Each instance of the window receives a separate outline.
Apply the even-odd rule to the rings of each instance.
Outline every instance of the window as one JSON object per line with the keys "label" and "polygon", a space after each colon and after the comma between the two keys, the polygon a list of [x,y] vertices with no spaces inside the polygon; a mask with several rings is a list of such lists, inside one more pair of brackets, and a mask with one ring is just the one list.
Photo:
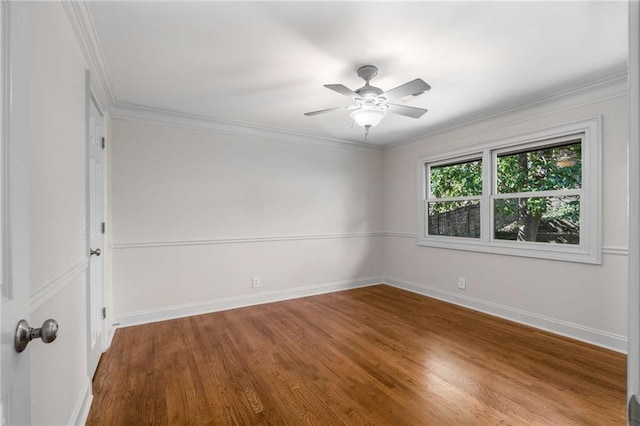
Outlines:
{"label": "window", "polygon": [[418,243],[422,245],[593,263],[600,263],[599,206],[600,177],[599,162],[599,119],[595,119],[533,134],[488,144],[474,151],[455,153],[446,157],[420,159],[419,164],[422,181],[420,199],[420,231]]}
{"label": "window", "polygon": [[549,242],[561,244],[579,244],[580,214],[580,197],[582,193],[582,171],[581,138],[557,145],[546,145],[513,152],[508,151],[496,153],[496,189],[493,197],[493,235],[495,239],[520,241]]}
{"label": "window", "polygon": [[480,200],[482,193],[482,161],[480,157],[467,160],[459,160],[453,163],[449,163],[428,165],[428,192],[429,196],[427,201],[428,211],[428,235],[452,236],[474,238],[480,238]]}

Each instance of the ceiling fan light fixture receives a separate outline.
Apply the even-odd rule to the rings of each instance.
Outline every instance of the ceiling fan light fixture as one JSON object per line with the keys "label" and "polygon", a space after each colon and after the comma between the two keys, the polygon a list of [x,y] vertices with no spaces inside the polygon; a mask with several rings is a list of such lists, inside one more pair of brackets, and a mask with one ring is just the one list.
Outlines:
{"label": "ceiling fan light fixture", "polygon": [[387,115],[386,111],[374,107],[372,108],[362,107],[350,113],[352,118],[360,127],[367,128],[374,127],[379,124],[382,119]]}
{"label": "ceiling fan light fixture", "polygon": [[339,110],[347,110],[352,111],[350,115],[354,122],[365,129],[365,142],[371,127],[376,127],[388,113],[400,115],[416,119],[428,111],[425,109],[390,103],[392,101],[404,98],[411,95],[416,96],[432,88],[426,82],[418,78],[396,87],[386,92],[381,89],[370,84],[370,80],[377,75],[378,68],[372,65],[364,65],[357,70],[357,75],[365,81],[365,85],[354,91],[341,84],[324,84],[325,87],[351,99],[353,104],[347,106],[327,109],[305,113],[304,116],[313,116]]}

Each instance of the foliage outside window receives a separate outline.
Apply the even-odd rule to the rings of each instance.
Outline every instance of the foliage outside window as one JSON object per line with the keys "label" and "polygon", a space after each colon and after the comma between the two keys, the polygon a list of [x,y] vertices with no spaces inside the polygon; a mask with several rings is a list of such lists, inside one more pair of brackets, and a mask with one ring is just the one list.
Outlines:
{"label": "foliage outside window", "polygon": [[566,127],[572,130],[535,137],[498,142],[469,153],[460,153],[447,158],[421,159],[419,163],[424,183],[421,205],[421,233],[418,244],[442,247],[595,263],[600,262],[599,211],[599,121],[596,119]]}
{"label": "foliage outside window", "polygon": [[480,158],[453,164],[434,165],[429,168],[429,186],[430,194],[428,204],[428,234],[433,235],[453,236],[475,238],[480,238],[480,197],[482,193],[482,162]]}
{"label": "foliage outside window", "polygon": [[564,244],[579,244],[580,214],[580,191],[582,184],[582,159],[581,140],[566,144],[497,155],[497,192],[499,196],[494,197],[494,239],[545,242]]}

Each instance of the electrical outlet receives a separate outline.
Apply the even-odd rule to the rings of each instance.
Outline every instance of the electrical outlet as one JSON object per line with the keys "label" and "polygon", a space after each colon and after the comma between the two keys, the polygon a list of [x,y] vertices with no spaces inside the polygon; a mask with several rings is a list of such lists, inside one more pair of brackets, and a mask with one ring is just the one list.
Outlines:
{"label": "electrical outlet", "polygon": [[252,283],[252,288],[259,288],[260,286],[260,277],[258,276],[254,277],[253,276],[251,281]]}
{"label": "electrical outlet", "polygon": [[462,277],[459,277],[458,282],[458,288],[464,290],[466,290],[466,279]]}

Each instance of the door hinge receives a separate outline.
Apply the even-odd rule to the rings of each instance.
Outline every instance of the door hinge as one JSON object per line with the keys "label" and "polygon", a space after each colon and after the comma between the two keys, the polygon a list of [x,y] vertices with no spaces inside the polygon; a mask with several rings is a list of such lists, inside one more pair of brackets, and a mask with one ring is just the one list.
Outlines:
{"label": "door hinge", "polygon": [[104,234],[105,234],[106,230],[106,224],[107,223],[103,222],[101,224],[101,233]]}
{"label": "door hinge", "polygon": [[106,319],[106,307],[103,307],[102,310],[102,319]]}
{"label": "door hinge", "polygon": [[105,137],[102,137],[101,140],[101,147],[103,150],[106,146]]}

